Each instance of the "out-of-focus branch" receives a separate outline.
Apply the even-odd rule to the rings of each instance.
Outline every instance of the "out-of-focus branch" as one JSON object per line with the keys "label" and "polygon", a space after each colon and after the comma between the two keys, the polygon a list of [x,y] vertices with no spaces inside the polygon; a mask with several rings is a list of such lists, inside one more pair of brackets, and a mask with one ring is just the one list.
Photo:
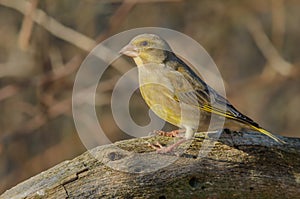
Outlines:
{"label": "out-of-focus branch", "polygon": [[[0,136],[0,143],[5,140],[24,133],[31,133],[35,130],[46,124],[49,120],[52,120],[63,114],[68,115],[72,114],[71,113],[71,109],[72,99],[71,97],[58,101],[51,99],[51,104],[47,104],[48,107],[46,116],[43,112],[38,113],[19,127],[17,129],[13,130],[15,132],[8,132]],[[79,102],[82,103],[86,103],[86,99],[85,101],[87,95],[93,94],[93,92],[90,88],[86,88],[79,92],[75,97],[83,99]],[[99,106],[110,103],[110,95],[108,94],[101,94],[101,98],[98,98],[95,104]],[[110,79],[103,82],[104,87],[99,88],[99,91],[105,91],[110,87],[112,88],[114,84],[110,84],[116,82],[118,78],[112,78],[114,79]]]}
{"label": "out-of-focus branch", "polygon": [[[32,14],[32,20],[43,27],[55,36],[68,42],[86,51],[89,51],[96,46],[97,42],[90,38],[74,30],[63,25],[48,15],[43,11],[39,9],[35,9],[35,10]],[[26,15],[28,9],[31,5],[31,3],[25,1],[11,0],[0,0],[0,5],[12,8]],[[122,73],[126,72],[131,68],[128,63],[124,59],[120,58],[115,62],[112,65],[115,69]],[[117,14],[119,18],[121,13],[123,19],[134,4],[131,3],[126,4]],[[108,48],[102,47],[102,53],[104,57],[109,57],[113,56],[115,52],[113,52]],[[115,26],[109,28],[109,33],[113,32],[117,26],[113,25]],[[103,40],[107,34],[98,36]],[[110,19],[115,23],[116,19]],[[120,24],[120,21],[117,22]]]}
{"label": "out-of-focus branch", "polygon": [[106,1],[108,2],[102,1],[100,2],[103,3],[122,3],[111,18],[110,17],[109,24],[109,28],[95,40],[99,41],[98,42],[109,36],[119,27],[124,20],[128,14],[134,7],[136,4],[147,3],[166,2],[178,2],[183,0],[114,0],[110,1]]}
{"label": "out-of-focus branch", "polygon": [[30,38],[32,30],[33,25],[32,16],[37,6],[38,2],[38,0],[31,0],[31,5],[30,3],[29,9],[25,15],[23,21],[19,36],[19,45],[20,49],[25,50],[28,48]]}
{"label": "out-of-focus branch", "polygon": [[57,68],[55,71],[51,71],[38,77],[39,80],[38,83],[40,85],[50,82],[52,82],[60,79],[72,74],[73,73],[79,68],[81,60],[82,60],[80,56],[78,55],[76,56],[74,56],[67,64],[62,67]]}
{"label": "out-of-focus branch", "polygon": [[101,41],[107,37],[115,31],[120,25],[123,21],[134,6],[136,5],[137,1],[138,0],[124,0],[122,4],[121,4],[109,21],[109,28],[95,40],[100,41]]}
{"label": "out-of-focus branch", "polygon": [[284,36],[285,30],[285,13],[284,0],[271,0],[272,18],[272,41],[277,48],[279,49],[282,47],[283,43]]}
{"label": "out-of-focus branch", "polygon": [[19,92],[20,89],[21,88],[15,85],[9,85],[7,86],[6,86],[0,89],[0,101],[14,95]]}
{"label": "out-of-focus branch", "polygon": [[291,69],[294,67],[290,63],[283,59],[277,50],[273,45],[267,36],[263,29],[262,25],[259,20],[253,17],[250,17],[247,25],[248,29],[256,44],[262,53],[269,63],[270,67],[271,67],[278,73],[284,76],[286,76],[290,75]]}
{"label": "out-of-focus branch", "polygon": [[[32,15],[31,16],[33,21],[45,28],[47,30],[54,35],[64,40],[69,42],[78,47],[86,51],[88,51],[92,49],[92,48],[96,46],[96,42],[88,37],[74,30],[63,25],[51,17],[49,16],[43,11],[39,9],[36,9],[32,11]],[[12,8],[19,11],[20,12],[25,15],[27,14],[27,10],[29,10],[31,6],[31,3],[26,1],[12,0],[0,0],[0,5],[1,5]]]}

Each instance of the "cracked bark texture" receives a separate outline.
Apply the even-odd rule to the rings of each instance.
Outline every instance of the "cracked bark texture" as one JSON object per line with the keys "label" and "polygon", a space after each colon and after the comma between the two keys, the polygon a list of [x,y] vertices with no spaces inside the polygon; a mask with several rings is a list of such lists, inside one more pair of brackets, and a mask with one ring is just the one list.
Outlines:
{"label": "cracked bark texture", "polygon": [[181,154],[157,154],[147,144],[158,141],[164,144],[172,144],[175,138],[169,138],[158,136],[121,141],[114,144],[97,147],[69,161],[65,161],[21,183],[2,194],[0,198],[81,198],[300,198],[300,138],[281,138],[286,141],[286,145],[280,145],[262,134],[249,133],[224,132],[218,140],[212,140],[213,135],[198,133],[193,141],[182,146],[175,152]]}

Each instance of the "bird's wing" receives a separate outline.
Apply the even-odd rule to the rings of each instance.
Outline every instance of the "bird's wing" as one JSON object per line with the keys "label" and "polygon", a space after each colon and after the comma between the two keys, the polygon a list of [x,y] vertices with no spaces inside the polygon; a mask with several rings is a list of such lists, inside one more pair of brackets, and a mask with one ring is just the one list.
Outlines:
{"label": "bird's wing", "polygon": [[[193,70],[173,53],[169,53],[166,59],[165,64],[172,68],[174,73],[176,73],[175,80],[177,76],[180,80],[183,76],[188,83],[185,83],[185,81],[178,81],[176,87],[174,87],[175,91],[175,97],[179,102],[183,102],[193,106],[201,110],[228,118],[243,123],[247,125],[251,128],[266,135],[270,137],[276,141],[284,144],[285,142],[275,136],[271,133],[261,127],[251,119],[241,113],[229,103],[230,102],[216,92],[213,88],[209,87]],[[182,85],[179,83],[183,83]]]}
{"label": "bird's wing", "polygon": [[201,109],[201,110],[235,120],[258,127],[258,124],[248,117],[239,112],[230,102],[219,94],[214,89],[209,86],[198,76],[195,73],[191,68],[180,59],[177,56],[175,60],[174,58],[167,64],[177,71],[177,73],[179,72],[189,84],[189,87],[184,84],[179,84],[175,86],[176,90],[175,95],[178,101],[194,106]]}

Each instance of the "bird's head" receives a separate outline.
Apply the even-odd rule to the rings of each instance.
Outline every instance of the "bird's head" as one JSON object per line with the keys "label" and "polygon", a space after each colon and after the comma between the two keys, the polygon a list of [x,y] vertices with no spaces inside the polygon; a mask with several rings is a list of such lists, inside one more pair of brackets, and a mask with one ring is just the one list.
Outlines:
{"label": "bird's head", "polygon": [[133,58],[137,64],[138,65],[152,63],[162,63],[165,59],[167,55],[166,52],[171,51],[171,49],[167,42],[157,35],[153,34],[142,34],[133,38],[126,46],[121,49],[120,53],[128,56]]}

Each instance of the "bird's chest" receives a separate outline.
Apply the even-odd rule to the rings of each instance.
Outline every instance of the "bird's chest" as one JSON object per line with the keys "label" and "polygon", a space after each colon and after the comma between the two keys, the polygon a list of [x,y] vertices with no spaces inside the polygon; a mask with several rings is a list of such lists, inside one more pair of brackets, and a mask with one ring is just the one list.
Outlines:
{"label": "bird's chest", "polygon": [[143,98],[147,104],[151,109],[156,114],[163,119],[173,124],[178,126],[181,122],[181,109],[180,104],[176,98],[175,91],[174,83],[172,78],[170,78],[170,71],[162,66],[152,66],[151,67],[143,66],[138,68],[139,72],[139,84],[141,93]]}
{"label": "bird's chest", "polygon": [[147,104],[152,108],[153,105],[164,104],[170,102],[174,100],[174,87],[171,80],[169,79],[167,73],[169,72],[161,68],[164,66],[159,66],[154,65],[150,66],[142,66],[138,68],[139,76],[139,85],[141,93]]}
{"label": "bird's chest", "polygon": [[[163,90],[167,89],[170,92],[174,92],[174,88],[171,80],[168,76],[168,73],[171,73],[166,69],[162,68],[163,66],[142,66],[138,68],[139,74],[139,83],[141,88],[142,86],[142,91],[146,86],[146,88],[150,87],[154,92],[159,92],[160,89],[154,89],[157,87],[162,88],[160,87],[164,87]],[[146,92],[148,92],[148,89],[146,89]]]}

